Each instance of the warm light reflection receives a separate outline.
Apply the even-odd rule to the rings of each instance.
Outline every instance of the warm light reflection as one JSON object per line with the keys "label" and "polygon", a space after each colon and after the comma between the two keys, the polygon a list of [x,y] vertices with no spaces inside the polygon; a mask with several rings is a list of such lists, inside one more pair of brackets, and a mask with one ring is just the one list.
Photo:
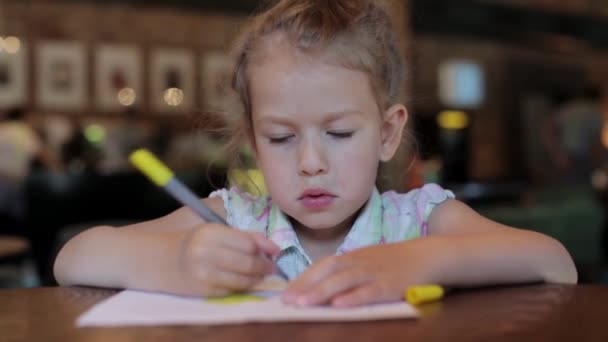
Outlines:
{"label": "warm light reflection", "polygon": [[608,121],[604,123],[602,130],[602,143],[605,148],[608,149]]}
{"label": "warm light reflection", "polygon": [[605,170],[599,169],[592,171],[591,178],[591,183],[594,189],[598,190],[599,191],[604,190],[607,188],[608,184],[608,175],[607,175]]}
{"label": "warm light reflection", "polygon": [[136,99],[136,93],[134,89],[127,87],[120,90],[117,95],[118,100],[121,105],[126,106],[130,106],[134,104]]}
{"label": "warm light reflection", "polygon": [[10,36],[3,39],[3,47],[7,52],[12,54],[18,52],[21,46],[21,43],[18,37]]}
{"label": "warm light reflection", "polygon": [[163,97],[165,102],[170,106],[176,107],[182,104],[184,97],[183,91],[181,89],[177,88],[169,88],[165,90]]}
{"label": "warm light reflection", "polygon": [[467,127],[469,122],[468,117],[466,113],[462,111],[448,110],[439,113],[437,120],[439,126],[443,129],[463,129]]}

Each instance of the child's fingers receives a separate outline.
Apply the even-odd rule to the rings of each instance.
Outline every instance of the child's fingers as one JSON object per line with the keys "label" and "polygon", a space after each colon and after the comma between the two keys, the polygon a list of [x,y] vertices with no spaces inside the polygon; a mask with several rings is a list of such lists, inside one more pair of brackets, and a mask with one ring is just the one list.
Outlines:
{"label": "child's fingers", "polygon": [[233,229],[225,229],[216,232],[212,238],[213,242],[217,243],[218,245],[226,247],[244,253],[252,255],[258,253],[258,247],[256,242],[251,234]]}
{"label": "child's fingers", "polygon": [[190,241],[195,245],[203,244],[208,245],[221,246],[252,255],[261,253],[273,256],[280,254],[280,248],[273,242],[268,239],[261,233],[248,232],[235,229],[230,229],[222,225],[216,224],[208,224],[205,228],[196,231],[195,237]]}
{"label": "child's fingers", "polygon": [[260,277],[272,272],[273,268],[273,262],[259,254],[253,255],[225,248],[219,248],[214,252],[213,259],[209,261],[214,264],[216,268],[249,276],[256,276]]}
{"label": "child's fingers", "polygon": [[280,252],[280,247],[260,233],[249,233],[254,240],[258,248],[264,253],[273,256],[277,256]]}
{"label": "child's fingers", "polygon": [[376,283],[368,283],[363,286],[355,288],[339,295],[331,300],[332,306],[339,307],[352,307],[375,303],[389,302],[402,299],[398,296],[395,296],[391,294]]}
{"label": "child's fingers", "polygon": [[246,232],[234,229],[221,229],[209,232],[213,241],[220,245],[249,254],[257,254],[261,252],[267,254],[274,256],[278,255],[280,252],[280,248],[271,241],[266,238],[263,234],[259,233]]}
{"label": "child's fingers", "polygon": [[296,280],[290,282],[288,289],[283,294],[282,298],[287,302],[292,302],[298,296],[307,292],[325,279],[348,267],[344,259],[340,257],[333,256],[325,259],[305,270]]}
{"label": "child's fingers", "polygon": [[358,270],[348,269],[331,275],[317,283],[307,291],[298,295],[291,299],[288,303],[305,306],[315,305],[319,305],[331,302],[332,298],[337,296],[344,292],[363,285],[369,282],[372,278],[370,275]]}

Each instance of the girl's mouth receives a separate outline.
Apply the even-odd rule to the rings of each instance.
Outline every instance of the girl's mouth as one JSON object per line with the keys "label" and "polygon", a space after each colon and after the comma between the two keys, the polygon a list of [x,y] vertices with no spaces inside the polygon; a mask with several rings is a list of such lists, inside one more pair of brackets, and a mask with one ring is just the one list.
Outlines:
{"label": "girl's mouth", "polygon": [[330,206],[333,202],[337,196],[329,192],[324,189],[315,188],[315,189],[306,189],[298,199],[303,205],[305,207],[312,210],[321,210],[326,208]]}

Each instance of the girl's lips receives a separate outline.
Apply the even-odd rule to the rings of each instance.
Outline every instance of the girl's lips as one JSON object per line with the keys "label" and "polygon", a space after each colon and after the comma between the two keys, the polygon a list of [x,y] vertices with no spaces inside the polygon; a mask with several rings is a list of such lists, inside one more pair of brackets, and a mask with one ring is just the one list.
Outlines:
{"label": "girl's lips", "polygon": [[318,188],[306,189],[299,198],[304,207],[314,210],[321,210],[326,208],[330,206],[333,202],[336,197],[335,195],[323,189]]}
{"label": "girl's lips", "polygon": [[306,190],[300,195],[299,199],[303,199],[305,197],[309,196],[313,197],[326,196],[324,195],[335,197],[335,195],[326,190],[322,188],[310,188]]}
{"label": "girl's lips", "polygon": [[314,210],[321,210],[329,207],[333,202],[336,197],[326,194],[319,196],[304,196],[300,198],[300,200],[304,207]]}

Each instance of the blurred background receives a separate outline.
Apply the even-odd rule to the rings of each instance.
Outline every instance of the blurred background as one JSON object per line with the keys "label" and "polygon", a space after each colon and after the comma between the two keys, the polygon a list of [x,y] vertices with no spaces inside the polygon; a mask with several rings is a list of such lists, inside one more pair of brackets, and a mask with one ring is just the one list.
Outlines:
{"label": "blurred background", "polygon": [[[0,287],[30,287],[55,284],[51,267],[58,250],[70,237],[96,224],[120,225],[164,215],[179,205],[130,167],[125,156],[136,147],[147,147],[157,154],[202,197],[227,183],[227,163],[220,139],[209,131],[210,115],[222,109],[227,94],[222,87],[230,70],[226,52],[247,17],[268,0],[0,0]],[[383,0],[392,13],[404,49],[409,75],[404,96],[411,114],[411,128],[418,143],[418,157],[408,166],[388,166],[398,189],[405,190],[435,181],[450,189],[479,212],[502,223],[543,232],[561,241],[575,258],[582,283],[608,283],[606,221],[608,197],[608,1],[604,0],[444,0]],[[246,182],[255,172],[246,167],[235,175]]]}

